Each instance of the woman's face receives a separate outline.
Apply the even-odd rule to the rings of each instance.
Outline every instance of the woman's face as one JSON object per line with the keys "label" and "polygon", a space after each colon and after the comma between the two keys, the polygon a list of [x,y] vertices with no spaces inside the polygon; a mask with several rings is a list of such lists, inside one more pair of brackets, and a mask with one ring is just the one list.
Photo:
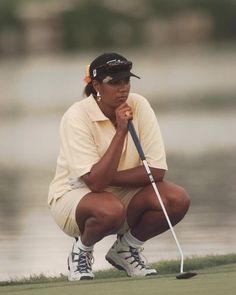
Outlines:
{"label": "woman's face", "polygon": [[101,96],[101,104],[105,105],[110,108],[115,109],[120,105],[126,101],[128,97],[130,89],[130,77],[121,80],[115,81],[117,82],[101,83],[96,82],[94,86],[97,92],[98,90]]}

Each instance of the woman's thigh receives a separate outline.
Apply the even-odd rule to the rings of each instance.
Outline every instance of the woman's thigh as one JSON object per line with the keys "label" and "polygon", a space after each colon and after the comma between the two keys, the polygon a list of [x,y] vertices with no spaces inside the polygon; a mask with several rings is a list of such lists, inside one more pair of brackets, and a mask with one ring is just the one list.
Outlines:
{"label": "woman's thigh", "polygon": [[[56,223],[60,228],[63,231],[68,235],[74,237],[76,237],[80,235],[80,231],[76,221],[75,214],[77,206],[82,198],[83,198],[83,195],[77,190],[73,190],[68,192],[58,199],[57,200],[53,200],[53,202],[50,209],[51,209],[51,213]],[[85,191],[84,193],[85,195],[89,192]]]}
{"label": "woman's thigh", "polygon": [[97,193],[93,193],[90,191],[84,191],[84,196],[80,190],[72,190],[64,195],[60,198],[52,203],[51,208],[51,212],[54,219],[58,226],[69,236],[76,237],[80,235],[80,229],[84,229],[84,224],[87,218],[92,217],[97,217],[101,216],[102,218],[109,217],[108,214],[114,218],[118,217],[117,218],[123,214],[125,219],[125,210],[124,206],[121,201],[117,198],[111,193],[107,192]]}

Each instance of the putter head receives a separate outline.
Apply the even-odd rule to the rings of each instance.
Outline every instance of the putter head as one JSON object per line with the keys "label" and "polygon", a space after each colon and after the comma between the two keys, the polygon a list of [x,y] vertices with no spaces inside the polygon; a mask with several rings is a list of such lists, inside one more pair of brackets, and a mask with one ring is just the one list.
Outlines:
{"label": "putter head", "polygon": [[197,275],[197,273],[195,272],[183,272],[176,275],[177,280],[178,279],[188,279],[193,277]]}

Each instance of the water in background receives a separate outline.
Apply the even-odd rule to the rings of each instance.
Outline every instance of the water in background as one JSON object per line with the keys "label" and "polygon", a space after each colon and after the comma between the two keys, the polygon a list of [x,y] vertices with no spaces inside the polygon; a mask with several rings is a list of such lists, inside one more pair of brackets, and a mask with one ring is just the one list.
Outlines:
{"label": "water in background", "polygon": [[[0,106],[0,139],[0,259],[1,263],[0,280],[43,273],[53,275],[66,272],[66,259],[73,240],[62,233],[51,218],[46,202],[48,186],[53,176],[58,148],[58,128],[61,115],[68,106],[81,96],[83,68],[92,55],[80,55],[69,57],[49,57],[18,59],[8,62],[0,61],[0,85],[1,89]],[[137,53],[129,53],[135,62],[135,73],[142,74],[142,81],[133,81],[133,89],[149,98],[157,113],[166,146],[169,168],[167,178],[185,187],[191,196],[192,206],[185,219],[175,228],[186,256],[236,252],[236,237],[235,233],[236,219],[235,213],[236,205],[235,197],[236,191],[236,156],[235,152],[236,142],[235,132],[236,122],[236,109],[230,108],[192,108],[199,96],[191,93],[203,94],[211,91],[215,94],[223,92],[228,93],[235,91],[236,83],[236,55],[230,51],[192,51],[179,52],[175,55],[169,54],[149,55],[144,59],[142,55]],[[145,249],[145,255],[150,262],[179,257],[172,235],[168,232],[147,242]],[[106,252],[114,241],[115,236],[109,236],[95,246],[95,270],[109,267],[104,258]],[[168,104],[172,105],[171,109],[159,108]],[[190,106],[186,112],[186,106]]]}

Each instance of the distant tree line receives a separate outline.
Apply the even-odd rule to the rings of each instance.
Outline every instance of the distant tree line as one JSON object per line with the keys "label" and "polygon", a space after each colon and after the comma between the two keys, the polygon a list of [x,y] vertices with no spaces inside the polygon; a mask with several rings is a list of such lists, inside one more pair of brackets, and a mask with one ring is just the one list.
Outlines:
{"label": "distant tree line", "polygon": [[[73,1],[70,7],[60,12],[60,28],[62,47],[65,50],[73,50],[91,48],[104,48],[114,46],[141,46],[146,42],[145,34],[147,33],[144,29],[147,22],[151,19],[168,19],[177,14],[188,10],[205,12],[211,18],[213,26],[210,39],[217,41],[236,41],[236,0],[151,0],[137,1],[142,4],[140,11],[133,11],[122,9],[107,4],[107,1],[90,0],[79,0]],[[19,47],[23,47],[24,35],[26,28],[18,9],[20,6],[31,0],[0,0],[0,37],[12,32],[18,37]],[[118,0],[116,5],[120,5]],[[51,1],[47,0],[48,4]]]}

